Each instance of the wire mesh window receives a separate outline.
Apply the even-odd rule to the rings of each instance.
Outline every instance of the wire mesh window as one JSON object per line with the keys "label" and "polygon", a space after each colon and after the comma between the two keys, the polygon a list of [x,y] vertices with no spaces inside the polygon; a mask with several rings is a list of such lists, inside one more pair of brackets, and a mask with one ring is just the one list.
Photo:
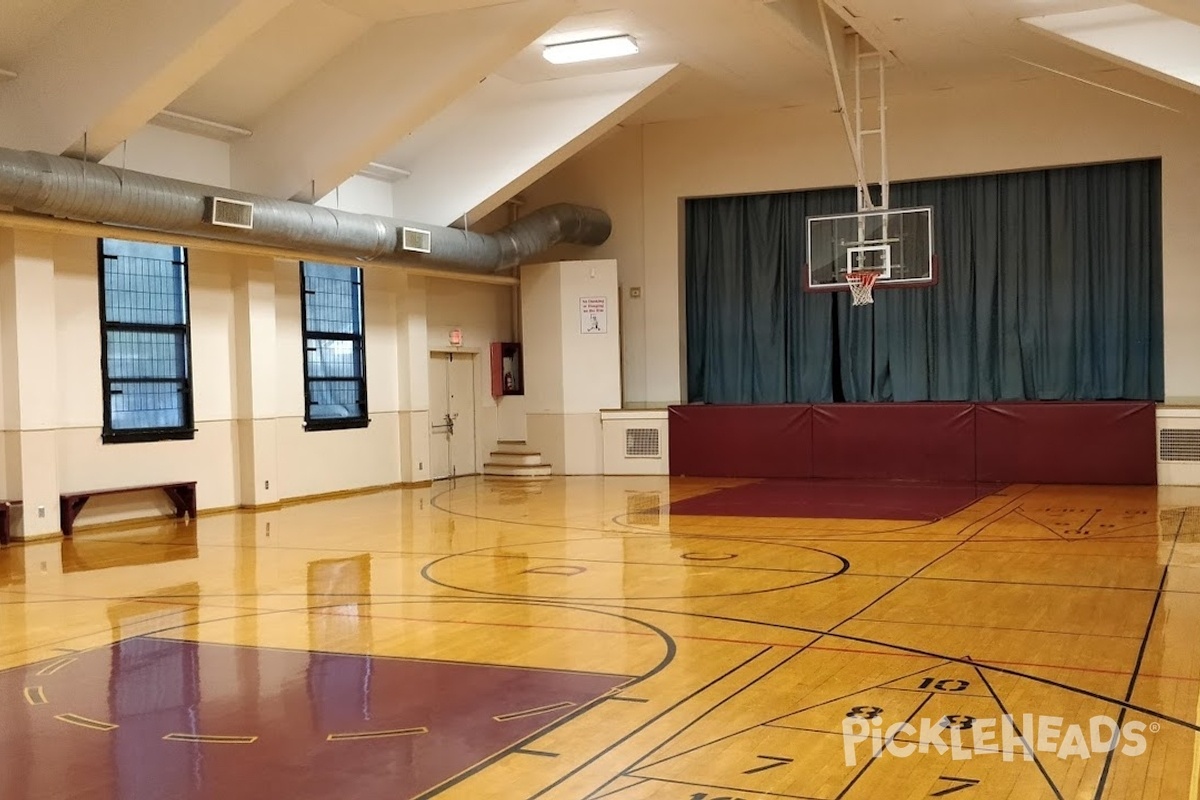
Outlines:
{"label": "wire mesh window", "polygon": [[362,269],[306,262],[301,265],[302,299],[305,353],[306,424],[309,429],[328,429],[366,426],[367,421],[366,380],[364,354]]}
{"label": "wire mesh window", "polygon": [[108,442],[187,438],[194,434],[191,391],[186,249],[173,246],[102,238],[98,246],[101,295],[102,375],[104,398],[104,440]]}

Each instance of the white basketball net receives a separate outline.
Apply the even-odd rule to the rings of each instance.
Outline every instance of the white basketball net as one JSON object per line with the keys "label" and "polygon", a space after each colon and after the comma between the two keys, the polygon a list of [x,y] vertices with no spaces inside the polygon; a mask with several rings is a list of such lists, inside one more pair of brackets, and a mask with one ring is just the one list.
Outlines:
{"label": "white basketball net", "polygon": [[846,281],[852,294],[852,305],[859,306],[873,303],[873,287],[881,273],[877,271],[867,270],[861,270],[846,273]]}

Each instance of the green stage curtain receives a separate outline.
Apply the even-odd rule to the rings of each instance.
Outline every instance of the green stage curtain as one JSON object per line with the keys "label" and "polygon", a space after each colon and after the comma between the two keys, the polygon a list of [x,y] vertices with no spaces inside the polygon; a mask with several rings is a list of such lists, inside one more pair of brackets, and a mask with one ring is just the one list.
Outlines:
{"label": "green stage curtain", "polygon": [[848,292],[808,293],[803,290],[807,216],[854,211],[854,190],[842,189],[687,200],[685,274],[689,401],[717,403],[827,402],[831,401],[1159,400],[1163,398],[1161,212],[1161,168],[1159,160],[1140,161],[892,184],[892,208],[932,205],[939,281],[931,288],[876,289],[874,305],[852,308]]}

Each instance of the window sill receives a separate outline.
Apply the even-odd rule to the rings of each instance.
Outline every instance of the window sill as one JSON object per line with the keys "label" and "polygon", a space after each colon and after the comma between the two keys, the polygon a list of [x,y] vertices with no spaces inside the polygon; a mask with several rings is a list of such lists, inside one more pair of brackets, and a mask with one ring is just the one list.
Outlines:
{"label": "window sill", "polygon": [[104,431],[101,436],[103,444],[140,443],[163,441],[194,440],[196,431],[195,427],[186,429],[152,429],[109,431]]}
{"label": "window sill", "polygon": [[323,419],[307,420],[304,425],[305,430],[310,432],[315,431],[322,431],[356,429],[365,428],[369,426],[370,418],[338,418],[336,419]]}

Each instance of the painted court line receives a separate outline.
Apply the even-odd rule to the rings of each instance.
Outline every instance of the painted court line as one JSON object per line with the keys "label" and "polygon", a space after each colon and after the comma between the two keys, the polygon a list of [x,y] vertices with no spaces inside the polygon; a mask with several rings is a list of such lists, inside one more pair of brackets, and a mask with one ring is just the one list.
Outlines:
{"label": "painted court line", "polygon": [[54,674],[77,660],[77,658],[70,658],[62,659],[46,666],[36,673],[37,676],[46,676]]}
{"label": "painted court line", "polygon": [[232,744],[251,744],[257,741],[258,736],[233,736],[211,735],[180,733],[171,733],[163,737],[163,741],[173,741],[189,743]]}
{"label": "painted court line", "polygon": [[416,735],[429,733],[428,728],[423,727],[355,733],[337,733],[328,735],[327,741],[349,741],[368,740]]}
{"label": "painted court line", "polygon": [[84,728],[106,732],[118,729],[118,725],[101,721],[95,720],[72,713],[56,715],[55,719]]}
{"label": "painted court line", "polygon": [[503,722],[530,717],[553,711],[574,707],[575,702],[565,701],[559,703],[531,709],[494,716],[493,719],[498,722]]}

